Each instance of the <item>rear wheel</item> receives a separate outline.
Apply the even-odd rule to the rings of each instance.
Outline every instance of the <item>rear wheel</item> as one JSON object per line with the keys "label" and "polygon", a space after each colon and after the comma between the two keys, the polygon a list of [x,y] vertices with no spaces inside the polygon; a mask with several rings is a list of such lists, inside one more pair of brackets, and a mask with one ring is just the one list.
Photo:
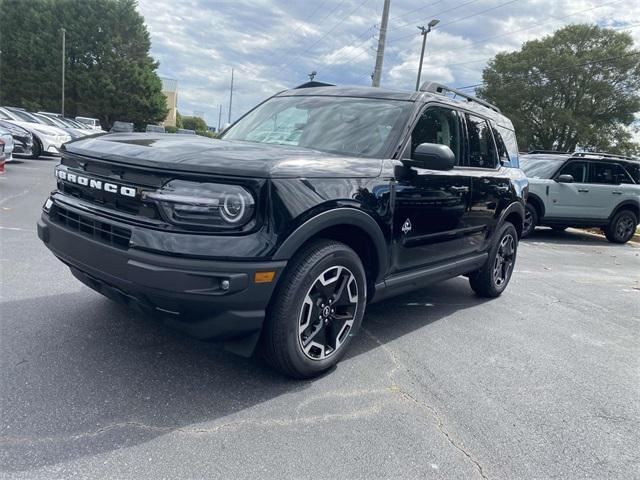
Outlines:
{"label": "rear wheel", "polygon": [[610,223],[605,229],[605,236],[610,242],[617,243],[626,243],[632,238],[636,230],[638,223],[638,219],[634,212],[630,210],[622,210],[616,214]]}
{"label": "rear wheel", "polygon": [[537,225],[539,220],[539,216],[537,211],[535,207],[531,203],[527,203],[525,207],[525,215],[523,225],[522,238],[529,236],[535,229]]}
{"label": "rear wheel", "polygon": [[319,375],[333,366],[342,358],[353,336],[359,328],[364,313],[366,298],[366,282],[364,269],[358,255],[344,243],[328,240],[322,240],[311,244],[296,255],[288,267],[268,314],[263,332],[262,345],[265,358],[274,367],[286,375],[296,378],[309,378]]}
{"label": "rear wheel", "polygon": [[475,272],[469,277],[470,285],[476,294],[482,297],[489,298],[499,297],[506,288],[510,280],[515,264],[518,242],[518,237],[515,227],[509,222],[505,222],[496,235],[496,240],[489,253],[489,257],[483,268]]}

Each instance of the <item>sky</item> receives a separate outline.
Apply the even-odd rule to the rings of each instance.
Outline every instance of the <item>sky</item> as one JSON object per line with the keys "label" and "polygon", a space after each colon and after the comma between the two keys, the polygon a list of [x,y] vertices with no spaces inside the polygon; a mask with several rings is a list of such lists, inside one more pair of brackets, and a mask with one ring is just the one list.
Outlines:
{"label": "sky", "polygon": [[[274,93],[306,82],[311,71],[317,71],[316,80],[345,85],[371,85],[383,0],[139,0],[139,10],[144,17],[152,39],[151,55],[160,62],[159,75],[178,80],[178,109],[184,116],[203,111],[207,124],[217,127],[219,108],[222,104],[222,124],[228,120],[229,90],[232,67],[235,71],[232,121]],[[428,36],[422,79],[442,82],[457,88],[480,83],[482,70],[495,53],[518,50],[523,42],[543,37],[570,23],[592,23],[627,31],[634,37],[636,48],[640,48],[640,0],[391,0],[390,14],[381,87],[410,90],[415,87],[422,38],[417,28],[435,18],[441,21]]]}

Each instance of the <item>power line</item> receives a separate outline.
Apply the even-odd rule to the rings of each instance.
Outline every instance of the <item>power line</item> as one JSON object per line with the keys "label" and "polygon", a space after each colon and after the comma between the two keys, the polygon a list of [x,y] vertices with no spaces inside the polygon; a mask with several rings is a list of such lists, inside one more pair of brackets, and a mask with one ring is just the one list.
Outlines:
{"label": "power line", "polygon": [[423,10],[439,3],[442,3],[442,0],[439,0],[434,2],[415,9],[404,13],[398,16],[394,17],[393,17],[388,21],[393,22],[394,22],[399,19],[410,15],[418,11]]}
{"label": "power line", "polygon": [[[481,11],[476,13],[464,16],[442,24],[438,27],[441,29],[446,26],[465,20],[475,17],[500,8],[519,1],[520,0],[510,0],[501,4]],[[395,41],[400,40],[411,37],[415,35],[414,33],[390,39],[390,41]],[[432,16],[435,17],[439,16],[441,14],[436,14]]]}
{"label": "power line", "polygon": [[[600,63],[604,63],[624,58],[636,56],[640,55],[640,51],[636,51],[638,52],[634,52],[622,55],[600,59],[587,61],[576,65],[572,65],[549,70],[540,73],[545,75],[556,72],[568,70],[577,67],[585,66]],[[484,82],[475,84],[461,87],[456,87],[456,89],[461,90],[476,88],[484,85]],[[501,87],[518,83],[523,79],[521,77],[520,79],[508,82],[502,83]],[[608,68],[614,68],[612,66]],[[528,77],[532,77],[529,74]]]}

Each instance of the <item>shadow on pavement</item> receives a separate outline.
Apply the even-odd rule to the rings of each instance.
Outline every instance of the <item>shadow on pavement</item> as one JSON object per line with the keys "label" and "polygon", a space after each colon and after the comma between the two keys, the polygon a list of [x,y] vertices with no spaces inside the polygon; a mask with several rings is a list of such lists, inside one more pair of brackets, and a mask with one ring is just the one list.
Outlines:
{"label": "shadow on pavement", "polygon": [[[130,310],[84,289],[80,292],[2,303],[0,309],[2,319],[0,338],[5,346],[11,345],[10,353],[3,348],[0,376],[3,429],[0,441],[3,470],[18,471],[41,467],[147,442],[158,436],[201,422],[210,421],[238,412],[284,394],[305,390],[314,381],[292,381],[269,369],[259,358],[246,359],[224,352],[219,346],[190,339]],[[454,312],[481,304],[484,300],[474,296],[462,277],[420,291],[368,307],[364,325],[367,331],[383,344],[424,327]],[[361,332],[352,344],[346,359],[363,354],[380,346]],[[429,305],[417,315],[415,308]]]}
{"label": "shadow on pavement", "polygon": [[550,229],[542,228],[538,228],[529,236],[521,241],[524,243],[541,242],[548,244],[556,244],[567,245],[578,244],[588,246],[592,245],[604,247],[608,246],[615,247],[625,246],[609,242],[604,236],[599,236],[576,229],[568,229],[564,231],[557,231]]}

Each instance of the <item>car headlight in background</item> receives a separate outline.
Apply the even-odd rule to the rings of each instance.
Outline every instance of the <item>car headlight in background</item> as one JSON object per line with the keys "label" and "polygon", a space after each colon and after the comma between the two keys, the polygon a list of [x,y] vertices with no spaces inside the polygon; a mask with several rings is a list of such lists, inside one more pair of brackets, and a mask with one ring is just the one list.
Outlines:
{"label": "car headlight in background", "polygon": [[178,180],[172,180],[156,191],[146,191],[142,193],[142,199],[146,201],[154,201],[159,205],[163,214],[170,223],[177,225],[191,227],[208,227],[226,229],[240,228],[245,225],[253,218],[255,211],[255,203],[254,198],[248,190],[240,186],[214,183],[200,183]]}

